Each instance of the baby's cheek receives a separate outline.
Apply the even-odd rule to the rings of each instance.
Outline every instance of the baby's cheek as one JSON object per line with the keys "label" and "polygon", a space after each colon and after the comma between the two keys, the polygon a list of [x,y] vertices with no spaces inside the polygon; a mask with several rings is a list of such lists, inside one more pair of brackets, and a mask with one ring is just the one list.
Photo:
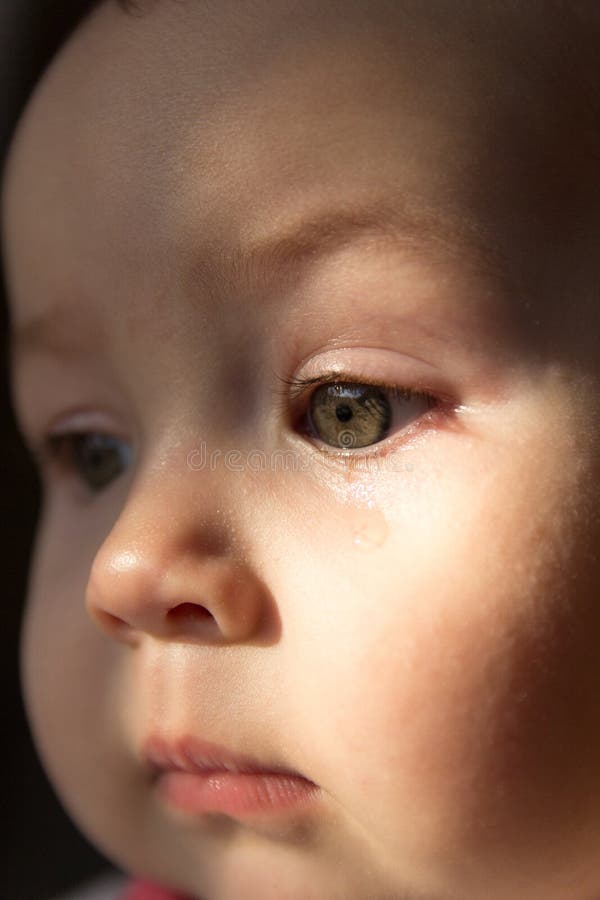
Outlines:
{"label": "baby's cheek", "polygon": [[[462,483],[436,483],[436,510],[422,511],[421,521],[427,524],[428,559],[394,534],[379,561],[377,585],[379,614],[371,631],[364,622],[360,675],[348,708],[362,711],[360,728],[342,709],[337,727],[359,765],[362,797],[369,798],[359,812],[392,855],[400,853],[434,873],[436,861],[447,880],[466,883],[496,866],[505,880],[508,856],[515,879],[547,863],[549,851],[571,864],[577,849],[600,823],[600,718],[595,711],[600,681],[597,648],[600,636],[599,567],[594,550],[600,535],[592,510],[585,465],[560,454],[554,446],[555,459],[540,466],[539,454],[496,460],[496,474],[485,481],[466,477]],[[456,526],[457,505],[460,498],[460,527]],[[414,528],[409,541],[420,540]]]}
{"label": "baby's cheek", "polygon": [[[112,750],[118,740],[114,698],[112,691],[120,651],[118,645],[112,645],[90,620],[84,601],[87,576],[96,545],[95,541],[76,540],[56,518],[50,517],[39,524],[22,633],[21,660],[24,696],[37,747],[45,767],[70,813],[94,833],[100,812],[107,809],[106,798],[114,789],[115,777]],[[73,557],[72,546],[78,546],[78,553]]]}

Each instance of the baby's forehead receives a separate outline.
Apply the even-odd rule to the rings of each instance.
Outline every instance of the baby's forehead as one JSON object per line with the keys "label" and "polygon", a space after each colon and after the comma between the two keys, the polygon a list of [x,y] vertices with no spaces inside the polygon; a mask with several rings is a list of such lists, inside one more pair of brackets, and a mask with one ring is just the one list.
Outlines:
{"label": "baby's forehead", "polygon": [[[32,250],[44,248],[46,258],[70,260],[78,242],[79,258],[91,260],[101,246],[139,274],[142,260],[164,256],[165,286],[171,275],[166,253],[173,241],[198,245],[203,236],[255,231],[310,206],[358,202],[383,196],[472,222],[508,256],[523,254],[522,266],[529,266],[530,246],[545,231],[556,230],[555,244],[598,196],[600,114],[593,89],[600,81],[596,41],[600,17],[591,4],[548,4],[542,20],[533,7],[514,2],[448,4],[443,2],[276,2],[180,4],[170,0],[140,4],[143,15],[129,16],[108,0],[83,24],[62,51],[37,90],[18,137],[7,208]],[[540,276],[533,269],[524,276],[534,281]]]}
{"label": "baby's forehead", "polygon": [[[31,143],[42,149],[49,169],[59,156],[74,174],[92,180],[118,170],[124,181],[142,183],[146,172],[168,183],[193,170],[201,177],[210,166],[215,175],[264,164],[273,179],[285,166],[287,178],[313,161],[299,137],[313,134],[315,156],[322,145],[336,143],[338,168],[324,173],[324,179],[343,171],[343,151],[355,143],[358,157],[367,132],[396,151],[395,156],[407,174],[416,156],[444,143],[443,166],[434,151],[427,175],[439,195],[438,174],[461,167],[476,194],[476,165],[486,177],[490,160],[558,152],[568,129],[569,152],[575,162],[582,144],[597,142],[600,121],[594,90],[600,79],[595,37],[600,31],[600,17],[591,4],[546,4],[543,21],[533,7],[514,2],[448,4],[443,2],[335,0],[330,3],[257,0],[247,4],[209,2],[184,4],[169,0],[137,0],[140,14],[126,15],[114,0],[105,0],[67,43],[44,78],[30,107],[37,125]],[[500,175],[498,171],[487,178],[488,185]]]}
{"label": "baby's forehead", "polygon": [[256,0],[243,4],[213,0],[185,5],[175,0],[134,0],[136,15],[124,14],[131,0],[103,0],[71,39],[62,66],[71,104],[95,91],[99,118],[111,98],[116,116],[124,114],[128,104],[163,112],[160,107],[169,107],[174,125],[191,107],[206,116],[217,109],[222,118],[237,98],[248,100],[261,91],[275,92],[278,85],[295,93],[287,99],[295,104],[317,82],[323,101],[320,113],[327,112],[327,101],[338,87],[354,87],[362,98],[369,88],[371,98],[389,99],[392,86],[406,99],[413,97],[416,104],[432,94],[448,106],[462,98],[462,105],[476,104],[479,116],[485,112],[482,95],[490,106],[528,104],[530,115],[546,116],[557,95],[581,94],[593,89],[600,70],[596,39],[600,25],[600,8],[591,1],[566,4],[549,0],[541,17],[536,7],[511,0],[497,0],[483,4],[475,0],[455,4],[409,0],[334,0],[326,5],[313,0],[300,4],[287,0]]}
{"label": "baby's forehead", "polygon": [[[116,0],[104,0],[62,50],[43,80],[37,116],[59,142],[76,139],[79,156],[96,144],[101,166],[103,145],[121,166],[130,159],[136,175],[160,158],[172,169],[175,143],[190,135],[180,166],[202,162],[202,150],[213,137],[227,165],[238,147],[246,160],[261,153],[260,136],[276,135],[280,148],[291,145],[301,129],[332,139],[326,123],[334,116],[338,142],[354,140],[359,118],[380,130],[383,119],[404,134],[418,127],[426,139],[438,132],[450,143],[447,161],[463,144],[478,143],[477,153],[491,155],[505,135],[519,133],[514,148],[520,154],[532,143],[556,144],[560,127],[569,128],[569,144],[576,153],[578,136],[588,127],[597,135],[600,118],[595,88],[600,81],[596,36],[600,33],[600,14],[591,3],[546,3],[543,20],[532,5],[510,2],[448,4],[444,2],[336,0],[329,3],[256,0],[248,4],[207,2],[182,5],[174,0],[137,0],[136,15],[125,15]],[[109,146],[119,143],[123,159]]]}

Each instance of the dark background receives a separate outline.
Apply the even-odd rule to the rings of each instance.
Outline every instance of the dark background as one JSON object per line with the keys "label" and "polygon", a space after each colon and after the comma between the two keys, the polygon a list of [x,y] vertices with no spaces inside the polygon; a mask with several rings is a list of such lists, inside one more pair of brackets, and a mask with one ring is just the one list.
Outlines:
{"label": "dark background", "polygon": [[[39,494],[36,476],[16,429],[10,405],[7,366],[7,331],[8,321],[4,272],[0,262],[0,491],[3,533],[1,547],[4,590],[0,610],[0,677],[1,743],[3,786],[0,802],[3,838],[0,844],[0,900],[50,900],[108,867],[107,863],[78,832],[64,812],[45,775],[34,750],[20,695],[18,659],[20,624],[24,601],[28,564],[39,501]],[[0,0],[0,159],[3,166],[8,142],[29,94],[56,50],[93,4],[88,0]]]}

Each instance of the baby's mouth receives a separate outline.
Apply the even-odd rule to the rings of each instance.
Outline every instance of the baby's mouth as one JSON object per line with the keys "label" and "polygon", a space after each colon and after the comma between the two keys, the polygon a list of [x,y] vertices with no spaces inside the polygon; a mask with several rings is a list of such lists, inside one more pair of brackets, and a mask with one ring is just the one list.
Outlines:
{"label": "baby's mouth", "polygon": [[314,805],[321,792],[317,785],[299,773],[276,764],[264,763],[245,755],[236,754],[223,747],[189,735],[183,735],[175,739],[168,739],[154,733],[145,741],[142,751],[142,760],[152,782],[156,784],[160,796],[167,805],[187,814],[223,813],[237,819],[243,819],[307,809]]}

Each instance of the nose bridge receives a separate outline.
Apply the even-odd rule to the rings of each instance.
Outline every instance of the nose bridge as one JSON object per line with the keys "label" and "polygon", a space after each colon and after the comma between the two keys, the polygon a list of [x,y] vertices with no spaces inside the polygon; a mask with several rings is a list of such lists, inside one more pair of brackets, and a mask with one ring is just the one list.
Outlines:
{"label": "nose bridge", "polygon": [[211,473],[193,472],[186,478],[175,472],[168,474],[163,469],[145,474],[133,485],[125,506],[97,553],[91,567],[86,594],[86,606],[94,622],[113,638],[131,644],[137,643],[144,633],[166,639],[191,639],[215,643],[242,640],[256,627],[266,596],[266,589],[247,560],[239,558],[235,551],[233,525],[225,520],[225,494]]}
{"label": "nose bridge", "polygon": [[166,457],[157,464],[145,465],[136,475],[123,508],[98,552],[94,565],[119,573],[129,572],[134,569],[157,581],[172,563],[172,558],[195,547],[207,554],[222,555],[227,553],[230,542],[230,529],[225,520],[224,488],[219,487],[217,473],[187,471],[183,463]]}

